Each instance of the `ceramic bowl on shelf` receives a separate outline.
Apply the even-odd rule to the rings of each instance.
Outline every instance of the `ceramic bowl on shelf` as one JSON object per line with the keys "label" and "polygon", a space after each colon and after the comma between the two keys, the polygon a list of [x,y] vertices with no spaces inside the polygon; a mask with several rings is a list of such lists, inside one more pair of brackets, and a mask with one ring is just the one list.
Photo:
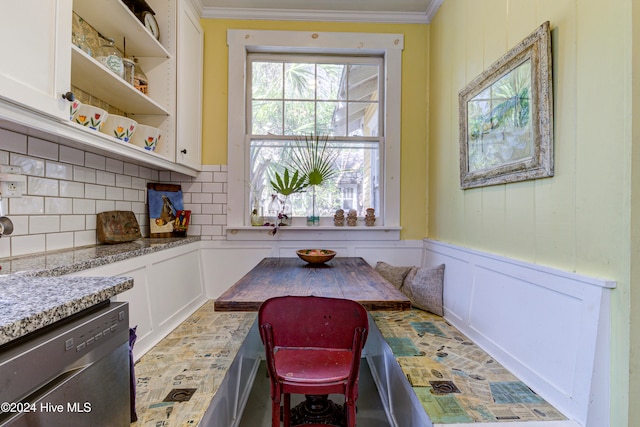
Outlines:
{"label": "ceramic bowl on shelf", "polygon": [[320,264],[328,261],[332,259],[336,255],[336,251],[325,249],[302,249],[296,251],[298,257],[307,262],[313,264]]}
{"label": "ceramic bowl on shelf", "polygon": [[102,132],[125,142],[129,142],[133,135],[138,125],[136,121],[126,117],[112,114],[108,116],[107,120],[101,130]]}
{"label": "ceramic bowl on shelf", "polygon": [[79,108],[82,104],[81,102],[76,99],[75,99],[71,102],[69,102],[70,117],[69,117],[71,121],[74,121],[74,119],[77,113]]}
{"label": "ceramic bowl on shelf", "polygon": [[99,131],[102,127],[108,115],[107,111],[97,107],[91,105],[85,104],[81,104],[78,108],[73,120],[77,123],[90,128],[91,129]]}
{"label": "ceramic bowl on shelf", "polygon": [[158,142],[161,137],[161,130],[157,128],[148,125],[138,124],[135,132],[132,137],[130,142],[137,146],[138,146],[150,151],[154,151],[156,149]]}

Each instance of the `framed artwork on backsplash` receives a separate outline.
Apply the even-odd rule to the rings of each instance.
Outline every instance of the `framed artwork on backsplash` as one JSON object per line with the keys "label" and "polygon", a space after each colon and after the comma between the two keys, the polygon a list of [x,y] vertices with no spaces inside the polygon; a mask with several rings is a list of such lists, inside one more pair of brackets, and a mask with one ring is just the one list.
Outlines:
{"label": "framed artwork on backsplash", "polygon": [[[188,220],[184,221],[185,217],[184,210],[183,195],[180,185],[170,184],[147,183],[148,202],[148,206],[150,229],[150,237],[154,238],[177,237],[182,237],[186,236]],[[175,222],[177,218],[181,219],[179,223]]]}
{"label": "framed artwork on backsplash", "polygon": [[553,111],[551,40],[549,22],[545,22],[537,29],[467,85],[459,94],[460,180],[461,189],[466,189],[554,176],[553,147]]}

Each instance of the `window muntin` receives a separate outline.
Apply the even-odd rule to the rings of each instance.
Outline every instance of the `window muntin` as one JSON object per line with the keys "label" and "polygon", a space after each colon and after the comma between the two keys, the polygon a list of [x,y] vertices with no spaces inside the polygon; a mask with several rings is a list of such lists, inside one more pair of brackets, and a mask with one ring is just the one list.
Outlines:
{"label": "window muntin", "polygon": [[[335,179],[316,189],[316,203],[320,216],[331,217],[337,209],[356,209],[359,216],[364,216],[366,208],[373,207],[379,215],[379,223],[382,223],[380,176],[384,140],[382,136],[383,111],[379,94],[383,93],[383,59],[379,56],[322,56],[279,54],[249,54],[247,64],[250,85],[247,89],[247,127],[251,132],[247,137],[249,148],[249,176],[252,206],[258,203],[266,210],[273,191],[269,183],[275,172],[282,172],[288,164],[291,150],[301,138],[312,133],[330,136],[329,149],[339,152],[334,166],[338,172]],[[288,202],[293,206],[293,216],[305,216],[311,200],[306,193],[290,195]]]}

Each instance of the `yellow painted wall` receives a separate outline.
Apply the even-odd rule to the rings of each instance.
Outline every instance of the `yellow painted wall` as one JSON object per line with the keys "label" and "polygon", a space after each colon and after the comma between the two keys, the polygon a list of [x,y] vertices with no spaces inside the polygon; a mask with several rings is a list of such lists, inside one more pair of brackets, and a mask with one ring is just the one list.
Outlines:
{"label": "yellow painted wall", "polygon": [[203,19],[201,23],[205,34],[203,113],[203,164],[216,165],[227,165],[227,153],[228,51],[226,41],[226,33],[228,29],[244,29],[304,31],[392,33],[404,34],[402,106],[401,179],[401,224],[403,228],[400,236],[404,239],[422,239],[426,234],[426,175],[427,129],[426,120],[427,114],[428,26],[419,24],[406,25],[384,24],[300,22],[294,21],[250,21]]}
{"label": "yellow painted wall", "polygon": [[[638,404],[629,410],[629,390],[637,390],[640,377],[636,370],[629,376],[630,293],[631,151],[631,2],[619,0],[604,3],[599,0],[446,0],[430,25],[430,92],[428,174],[428,236],[435,239],[586,275],[616,280],[618,287],[612,294],[611,427],[638,425]],[[458,91],[547,19],[552,26],[555,139],[555,176],[551,178],[463,191],[459,188]]]}

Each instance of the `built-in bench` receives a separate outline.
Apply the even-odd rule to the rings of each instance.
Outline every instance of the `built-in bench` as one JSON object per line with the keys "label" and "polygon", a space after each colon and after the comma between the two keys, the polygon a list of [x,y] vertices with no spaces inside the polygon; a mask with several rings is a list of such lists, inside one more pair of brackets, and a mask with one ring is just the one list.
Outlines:
{"label": "built-in bench", "polygon": [[[414,309],[409,311],[371,311],[371,327],[364,353],[377,386],[391,425],[405,427],[515,420],[526,421],[559,420],[554,426],[571,425],[563,416],[444,319],[421,310]],[[165,420],[171,425],[236,426],[239,422],[263,352],[255,324],[256,313],[219,313],[213,311],[213,301],[209,301],[136,363],[138,425],[152,425]],[[187,393],[194,389],[193,395],[188,402],[164,402],[173,393]]]}

